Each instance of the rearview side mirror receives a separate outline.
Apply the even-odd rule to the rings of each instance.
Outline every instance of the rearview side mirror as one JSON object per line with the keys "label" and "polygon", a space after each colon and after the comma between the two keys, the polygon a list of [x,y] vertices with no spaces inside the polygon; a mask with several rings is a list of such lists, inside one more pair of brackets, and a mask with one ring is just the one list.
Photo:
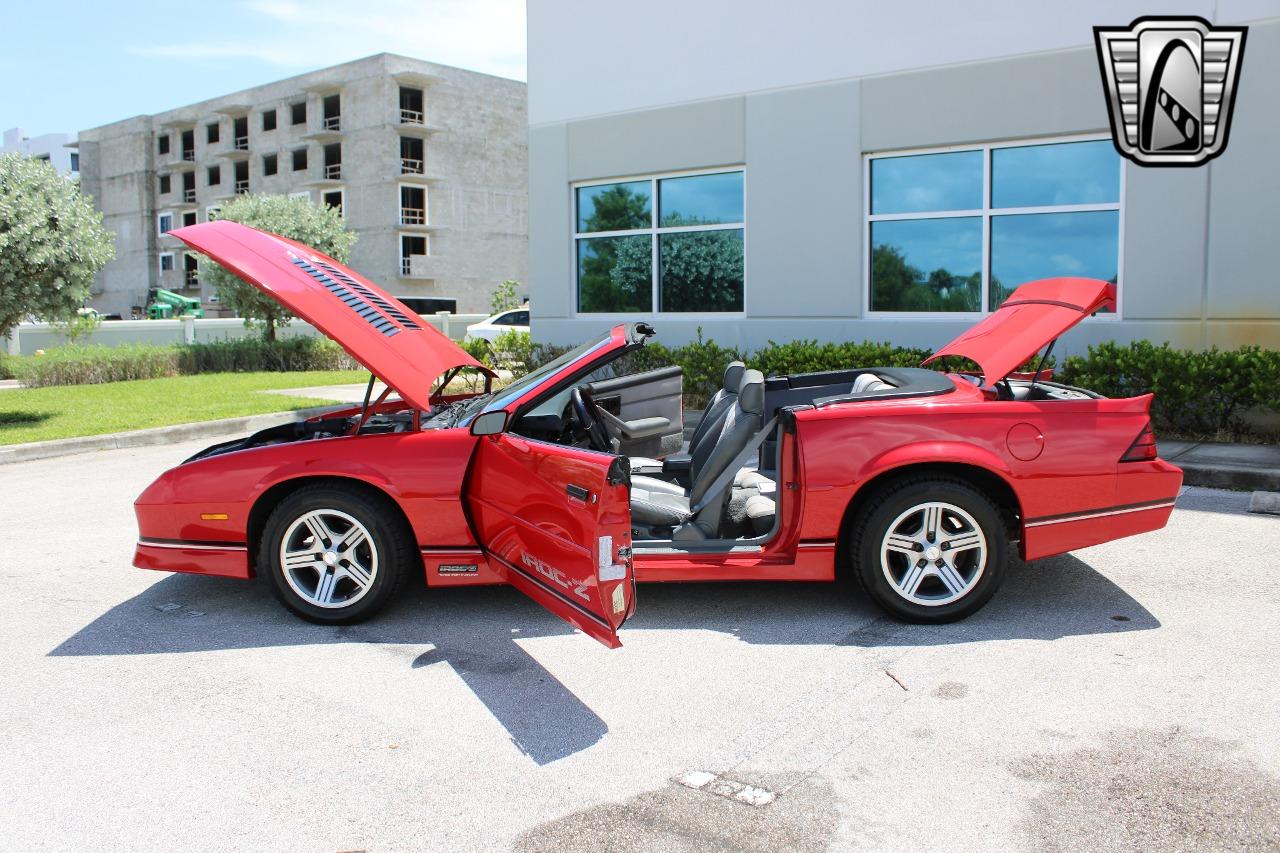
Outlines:
{"label": "rearview side mirror", "polygon": [[470,433],[475,436],[482,436],[500,434],[506,430],[508,413],[502,410],[483,413],[475,418],[471,424]]}

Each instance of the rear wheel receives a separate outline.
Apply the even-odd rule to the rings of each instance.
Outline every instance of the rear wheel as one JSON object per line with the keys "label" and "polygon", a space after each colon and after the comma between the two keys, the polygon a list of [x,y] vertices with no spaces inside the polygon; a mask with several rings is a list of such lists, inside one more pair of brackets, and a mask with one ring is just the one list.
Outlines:
{"label": "rear wheel", "polygon": [[906,622],[941,623],[965,618],[985,605],[1001,584],[1007,559],[1007,530],[998,510],[986,496],[966,482],[944,478],[907,479],[886,487],[867,504],[853,522],[849,552],[854,561],[853,571],[863,589],[885,610]]}
{"label": "rear wheel", "polygon": [[327,484],[302,488],[282,501],[268,518],[258,551],[258,572],[269,580],[274,594],[288,609],[307,620],[324,624],[346,624],[362,621],[381,609],[394,593],[406,571],[413,544],[411,535],[387,497]]}

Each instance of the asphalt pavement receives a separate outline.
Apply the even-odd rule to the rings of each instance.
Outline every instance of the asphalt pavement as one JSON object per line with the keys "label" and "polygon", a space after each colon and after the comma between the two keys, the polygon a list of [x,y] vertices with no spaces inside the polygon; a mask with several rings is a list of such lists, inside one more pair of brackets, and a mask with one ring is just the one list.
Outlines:
{"label": "asphalt pavement", "polygon": [[0,466],[3,513],[0,612],[0,800],[6,849],[257,850],[438,850],[1205,849],[1280,847],[1280,517],[1247,513],[1248,493],[1188,489],[1165,530],[1026,565],[1015,563],[1003,589],[980,615],[950,626],[905,626],[834,586],[801,584],[642,585],[637,615],[621,632],[624,648],[612,652],[572,631],[509,588],[428,590],[414,583],[377,621],[348,628],[312,627],[284,613],[261,583],[143,572],[129,567],[135,533],[130,501],[154,476],[201,446],[193,441]]}

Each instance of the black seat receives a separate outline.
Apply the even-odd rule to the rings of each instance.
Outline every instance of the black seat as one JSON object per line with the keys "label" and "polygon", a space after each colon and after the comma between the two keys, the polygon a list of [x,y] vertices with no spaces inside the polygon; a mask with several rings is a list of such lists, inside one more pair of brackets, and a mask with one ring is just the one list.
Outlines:
{"label": "black seat", "polygon": [[[631,515],[636,534],[661,538],[669,532],[670,538],[678,540],[694,540],[718,537],[727,497],[732,487],[731,479],[720,486],[717,481],[738,459],[761,431],[764,403],[764,377],[759,371],[745,370],[735,400],[727,413],[713,443],[704,443],[705,452],[695,455],[691,469],[692,483],[687,493],[677,485],[644,477],[632,477]],[[708,494],[714,486],[718,494]]]}

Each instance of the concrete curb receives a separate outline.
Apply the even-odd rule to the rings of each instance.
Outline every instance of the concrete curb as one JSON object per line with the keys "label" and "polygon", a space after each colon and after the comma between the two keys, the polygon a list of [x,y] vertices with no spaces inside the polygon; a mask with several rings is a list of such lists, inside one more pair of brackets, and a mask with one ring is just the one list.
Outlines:
{"label": "concrete curb", "polygon": [[1280,470],[1251,468],[1226,464],[1212,465],[1172,460],[1177,465],[1183,469],[1185,485],[1244,490],[1280,491]]}
{"label": "concrete curb", "polygon": [[0,447],[0,465],[113,449],[169,444],[200,438],[252,433],[267,427],[320,414],[350,406],[343,404],[219,420],[161,427],[117,433],[12,445]]}
{"label": "concrete curb", "polygon": [[1280,515],[1280,492],[1256,491],[1251,495],[1249,513],[1262,513]]}

